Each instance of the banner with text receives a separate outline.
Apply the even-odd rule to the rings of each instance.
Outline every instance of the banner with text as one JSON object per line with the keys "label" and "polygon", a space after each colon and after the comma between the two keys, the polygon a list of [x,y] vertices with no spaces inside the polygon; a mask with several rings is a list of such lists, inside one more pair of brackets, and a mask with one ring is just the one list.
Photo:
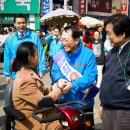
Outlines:
{"label": "banner with text", "polygon": [[128,7],[129,1],[127,0],[116,0],[115,3],[116,14],[117,13],[122,13],[123,14],[128,15]]}
{"label": "banner with text", "polygon": [[42,15],[44,15],[50,12],[50,0],[42,0]]}
{"label": "banner with text", "polygon": [[38,14],[39,12],[39,10],[40,0],[0,0],[0,14],[15,14],[19,13],[28,14]]}
{"label": "banner with text", "polygon": [[106,0],[108,1],[102,0],[88,0],[88,14],[92,15],[96,15],[105,16],[113,14],[112,13],[112,0]]}
{"label": "banner with text", "polygon": [[86,14],[86,0],[79,0],[79,14]]}

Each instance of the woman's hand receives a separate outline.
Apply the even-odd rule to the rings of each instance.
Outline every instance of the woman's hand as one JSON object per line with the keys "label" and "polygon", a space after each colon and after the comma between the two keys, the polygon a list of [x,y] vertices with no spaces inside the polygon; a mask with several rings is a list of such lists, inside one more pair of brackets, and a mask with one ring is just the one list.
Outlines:
{"label": "woman's hand", "polygon": [[44,76],[44,74],[40,73],[39,75],[42,80]]}
{"label": "woman's hand", "polygon": [[71,82],[67,82],[65,87],[63,89],[63,93],[66,94],[72,89],[72,85]]}
{"label": "woman's hand", "polygon": [[57,80],[59,81],[52,86],[52,90],[56,89],[55,88],[55,87],[59,87],[64,94],[66,94],[71,90],[72,86],[71,82],[68,82],[68,81],[64,79],[59,79],[61,80]]}
{"label": "woman's hand", "polygon": [[68,82],[67,80],[63,79],[59,79],[57,83],[60,88],[63,89],[65,88]]}
{"label": "woman's hand", "polygon": [[71,82],[69,82],[65,79],[60,79],[60,81],[59,79],[57,83],[58,85],[61,89],[62,89],[64,94],[66,94],[71,90],[72,86]]}
{"label": "woman's hand", "polygon": [[11,78],[10,77],[6,77],[6,81],[8,84],[11,83]]}

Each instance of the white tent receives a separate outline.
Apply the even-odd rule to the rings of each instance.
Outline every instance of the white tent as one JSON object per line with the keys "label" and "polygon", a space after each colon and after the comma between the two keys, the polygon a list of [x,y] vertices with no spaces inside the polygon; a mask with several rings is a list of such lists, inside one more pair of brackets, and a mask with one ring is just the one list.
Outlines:
{"label": "white tent", "polygon": [[90,24],[89,25],[101,24],[101,21],[95,18],[90,17],[86,16],[85,17],[81,17],[80,22],[84,25]]}
{"label": "white tent", "polygon": [[70,23],[74,20],[77,20],[81,17],[79,15],[74,12],[73,11],[59,8],[56,10],[52,11],[45,15],[40,19],[40,21],[45,23],[48,24],[57,24],[60,23],[58,24]]}

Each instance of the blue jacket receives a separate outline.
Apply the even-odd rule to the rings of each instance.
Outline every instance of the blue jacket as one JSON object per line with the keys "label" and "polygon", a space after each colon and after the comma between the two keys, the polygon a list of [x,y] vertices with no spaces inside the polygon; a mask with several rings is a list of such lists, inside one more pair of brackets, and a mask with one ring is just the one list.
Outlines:
{"label": "blue jacket", "polygon": [[35,33],[27,29],[26,28],[25,35],[22,39],[18,34],[18,31],[17,30],[11,35],[7,38],[5,46],[4,55],[4,61],[3,74],[12,78],[12,79],[16,79],[15,78],[16,73],[15,72],[11,72],[10,67],[10,63],[12,59],[16,56],[16,51],[19,44],[25,41],[28,41],[33,42],[38,50],[39,58],[39,64],[37,68],[37,72],[40,73],[45,73],[46,69],[46,65],[44,53],[43,47],[38,35]]}
{"label": "blue jacket", "polygon": [[52,57],[61,49],[63,48],[61,41],[60,43],[60,38],[54,38],[54,36],[50,34],[51,35],[46,36],[45,39],[46,43],[50,46],[49,55]]}
{"label": "blue jacket", "polygon": [[[61,101],[65,102],[70,101],[76,100],[80,101],[82,100],[84,95],[81,91],[87,88],[89,88],[90,85],[93,84],[96,78],[97,73],[96,64],[96,60],[93,52],[89,49],[85,47],[82,47],[81,39],[79,45],[78,49],[73,52],[69,55],[63,50],[64,54],[66,58],[66,59],[70,65],[78,71],[83,77],[77,78],[71,81],[72,85],[72,87],[71,91],[66,94],[62,96],[61,97]],[[67,80],[67,78],[62,74],[58,65],[54,61],[52,68],[51,75],[52,73],[52,80],[54,83],[58,81],[58,80],[62,78]],[[89,105],[92,106],[94,105],[94,99],[92,98],[88,98],[90,99],[85,99],[84,102]],[[77,105],[76,107],[78,107]]]}

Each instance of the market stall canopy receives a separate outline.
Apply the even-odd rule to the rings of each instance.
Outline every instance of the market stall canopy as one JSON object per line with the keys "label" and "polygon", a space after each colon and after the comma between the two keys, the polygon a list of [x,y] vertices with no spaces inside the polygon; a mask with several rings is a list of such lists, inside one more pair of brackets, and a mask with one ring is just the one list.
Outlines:
{"label": "market stall canopy", "polygon": [[45,23],[46,24],[50,25],[57,24],[62,24],[63,25],[65,23],[70,23],[75,20],[76,22],[79,18],[80,20],[80,16],[74,12],[73,11],[59,8],[59,9],[52,11],[45,15],[40,19],[40,21]]}
{"label": "market stall canopy", "polygon": [[76,26],[87,26],[88,25],[92,26],[103,23],[99,20],[95,18],[87,16],[83,17],[81,17],[81,18],[76,24]]}

